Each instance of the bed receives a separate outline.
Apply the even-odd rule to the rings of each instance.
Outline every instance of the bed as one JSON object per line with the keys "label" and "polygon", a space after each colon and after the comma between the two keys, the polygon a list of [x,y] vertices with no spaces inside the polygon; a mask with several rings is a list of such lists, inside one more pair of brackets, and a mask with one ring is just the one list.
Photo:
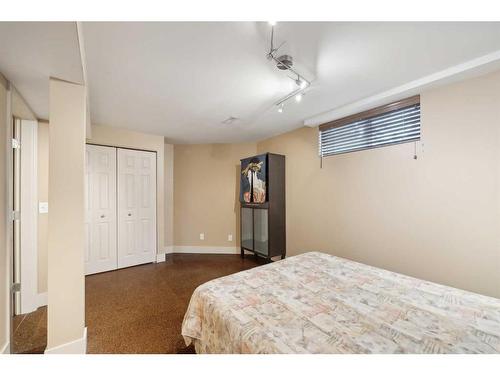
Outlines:
{"label": "bed", "polygon": [[425,281],[318,252],[309,252],[208,282],[198,287],[193,294],[182,325],[182,334],[187,345],[193,343],[197,353],[500,353],[500,300]]}

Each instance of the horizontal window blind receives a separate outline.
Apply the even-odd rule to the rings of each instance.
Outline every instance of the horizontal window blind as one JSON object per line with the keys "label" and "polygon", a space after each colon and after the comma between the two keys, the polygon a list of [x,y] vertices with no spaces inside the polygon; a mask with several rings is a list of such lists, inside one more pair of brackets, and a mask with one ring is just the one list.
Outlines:
{"label": "horizontal window blind", "polygon": [[[320,126],[319,137],[319,152],[322,157],[380,147],[397,144],[416,141],[420,139],[420,102],[415,103],[414,98],[411,98],[413,103],[409,105],[405,102],[393,103],[389,105],[365,112],[367,114],[372,113],[379,113],[362,119],[362,114],[351,116],[354,120],[350,122],[343,119],[333,123]],[[383,110],[385,107],[387,111]]]}

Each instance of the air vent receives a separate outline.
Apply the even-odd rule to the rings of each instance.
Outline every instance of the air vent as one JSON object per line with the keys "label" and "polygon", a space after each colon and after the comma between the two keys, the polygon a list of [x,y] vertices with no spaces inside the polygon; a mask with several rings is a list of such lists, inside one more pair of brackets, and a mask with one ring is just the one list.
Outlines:
{"label": "air vent", "polygon": [[239,118],[231,116],[229,117],[220,123],[224,124],[229,125],[230,125],[239,120]]}

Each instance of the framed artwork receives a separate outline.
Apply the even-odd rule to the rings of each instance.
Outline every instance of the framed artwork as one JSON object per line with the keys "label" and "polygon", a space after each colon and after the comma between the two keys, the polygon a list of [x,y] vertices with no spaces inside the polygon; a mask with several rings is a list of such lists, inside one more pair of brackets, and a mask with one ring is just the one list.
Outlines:
{"label": "framed artwork", "polygon": [[262,203],[266,202],[267,182],[267,154],[263,154],[241,160],[240,191],[240,201],[243,203]]}

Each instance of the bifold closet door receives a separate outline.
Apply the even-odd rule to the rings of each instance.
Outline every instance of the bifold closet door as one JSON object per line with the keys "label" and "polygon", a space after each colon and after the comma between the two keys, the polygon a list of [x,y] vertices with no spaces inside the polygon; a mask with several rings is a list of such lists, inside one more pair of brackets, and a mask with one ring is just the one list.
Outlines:
{"label": "bifold closet door", "polygon": [[117,268],[117,246],[116,237],[117,233],[116,202],[116,148],[102,146],[86,145],[86,170],[85,187],[86,191],[85,198],[86,215],[85,220],[86,238],[85,261],[85,275],[112,270]]}
{"label": "bifold closet door", "polygon": [[125,149],[118,149],[117,153],[118,157],[118,268],[153,262],[156,254],[156,153]]}

